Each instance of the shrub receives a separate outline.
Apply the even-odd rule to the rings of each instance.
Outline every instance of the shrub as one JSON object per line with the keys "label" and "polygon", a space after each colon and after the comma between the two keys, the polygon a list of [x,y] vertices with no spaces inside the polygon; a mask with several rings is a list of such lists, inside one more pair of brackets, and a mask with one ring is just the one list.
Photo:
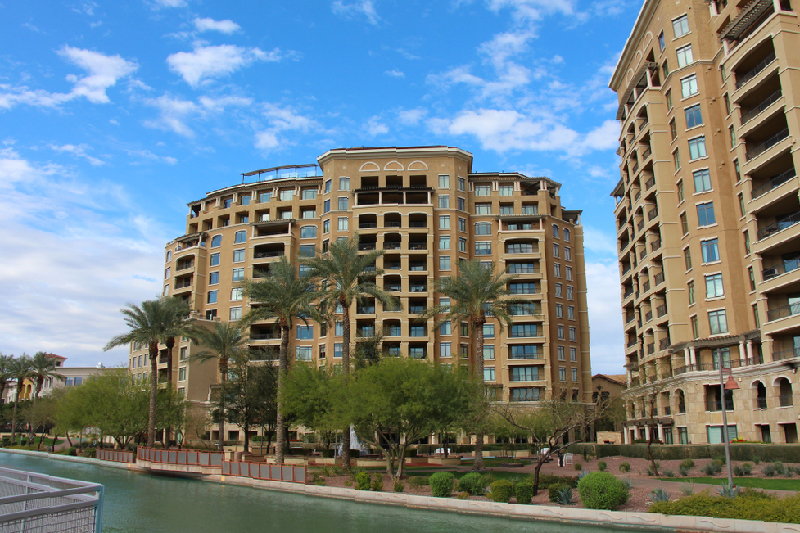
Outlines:
{"label": "shrub", "polygon": [[777,472],[775,466],[772,464],[768,464],[762,469],[762,473],[766,476],[769,477],[773,477],[775,476]]}
{"label": "shrub", "polygon": [[773,522],[796,523],[800,522],[800,495],[795,495],[780,499],[759,491],[748,489],[740,492],[737,498],[728,498],[721,496],[712,496],[707,493],[696,494],[670,502],[657,502],[650,507],[649,512],[653,512],[674,515],[683,515],[702,516]]}
{"label": "shrub", "polygon": [[718,455],[714,457],[714,461],[719,463],[723,467],[726,463],[725,455]]}
{"label": "shrub", "polygon": [[[548,490],[550,486],[562,484],[566,484],[574,488],[577,487],[578,477],[559,476],[550,474],[541,474],[539,480],[539,490]],[[530,474],[527,479],[532,485],[534,481],[534,474]]]}
{"label": "shrub", "polygon": [[513,486],[511,482],[504,480],[499,480],[492,483],[490,487],[490,492],[487,496],[494,501],[500,503],[508,503],[513,494]]}
{"label": "shrub", "polygon": [[671,478],[675,477],[675,475],[673,471],[669,470],[666,470],[662,472],[662,473],[664,477]]}
{"label": "shrub", "polygon": [[599,471],[604,472],[607,468],[608,464],[604,461],[599,461],[598,463],[598,467]]}
{"label": "shrub", "polygon": [[577,471],[581,471],[582,469],[582,465],[583,464],[575,462],[577,463],[574,463],[574,469]]}
{"label": "shrub", "polygon": [[761,462],[760,456],[756,455],[752,457],[754,464],[758,466]]}
{"label": "shrub", "polygon": [[563,484],[556,484],[558,485],[553,485],[549,487],[548,491],[548,495],[549,501],[554,503],[558,503],[559,499],[559,494],[561,490],[565,487],[569,487],[569,485]]}
{"label": "shrub", "polygon": [[515,485],[516,504],[530,504],[532,500],[533,494],[533,485],[528,482],[524,481],[519,483]]}
{"label": "shrub", "polygon": [[683,460],[682,460],[680,464],[680,467],[685,467],[686,469],[690,469],[694,467],[695,465],[694,461],[692,459],[688,458]]}
{"label": "shrub", "polygon": [[332,477],[342,475],[342,469],[336,466],[324,465],[321,470],[322,475],[326,477]]}
{"label": "shrub", "polygon": [[568,485],[561,485],[556,487],[555,495],[555,499],[550,500],[554,502],[563,505],[568,505],[573,503],[573,488]]}
{"label": "shrub", "polygon": [[371,482],[370,487],[371,491],[383,491],[383,487],[384,483],[383,477],[380,473],[376,473]]}
{"label": "shrub", "polygon": [[690,472],[690,469],[681,464],[679,467],[679,471],[681,475],[685,477],[689,476]]}
{"label": "shrub", "polygon": [[682,484],[680,488],[682,494],[686,496],[689,496],[693,494],[694,486],[693,484]]}
{"label": "shrub", "polygon": [[655,467],[652,463],[648,465],[647,475],[650,476],[655,476],[656,474],[656,469],[661,465],[657,462],[655,462]]}
{"label": "shrub", "polygon": [[70,447],[68,450],[68,455],[73,456],[77,456],[77,451],[75,447]]}
{"label": "shrub", "polygon": [[409,478],[409,484],[413,487],[417,487],[430,485],[430,481],[429,477],[423,476],[413,476]]}
{"label": "shrub", "polygon": [[356,490],[369,490],[371,483],[370,473],[361,471],[356,474]]}
{"label": "shrub", "polygon": [[489,484],[489,479],[484,475],[477,472],[472,472],[463,476],[458,482],[458,490],[466,492],[472,495],[484,495],[486,486]]}
{"label": "shrub", "polygon": [[394,492],[399,493],[405,492],[404,491],[405,487],[403,483],[401,481],[397,480],[394,482],[394,486],[393,488]]}
{"label": "shrub", "polygon": [[719,494],[724,497],[729,498],[735,498],[738,494],[738,487],[724,483],[719,490]]}
{"label": "shrub", "polygon": [[578,484],[578,490],[583,504],[586,508],[597,509],[615,510],[629,499],[629,490],[623,482],[610,473],[600,472],[594,472],[583,477]]}
{"label": "shrub", "polygon": [[457,499],[462,500],[467,500],[470,498],[470,494],[467,492],[460,492],[457,497]]}
{"label": "shrub", "polygon": [[721,465],[715,461],[710,463],[709,463],[703,467],[702,471],[708,476],[713,476],[721,472]]}
{"label": "shrub", "polygon": [[651,491],[649,498],[651,502],[670,501],[671,496],[667,491],[661,488]]}
{"label": "shrub", "polygon": [[622,462],[619,467],[619,471],[625,473],[630,472],[631,465],[627,462]]}
{"label": "shrub", "polygon": [[430,484],[432,491],[433,497],[450,497],[453,490],[455,480],[454,475],[450,472],[437,472],[430,476]]}
{"label": "shrub", "polygon": [[774,464],[776,475],[782,476],[791,475],[791,472],[787,470],[784,466],[781,461],[776,461]]}

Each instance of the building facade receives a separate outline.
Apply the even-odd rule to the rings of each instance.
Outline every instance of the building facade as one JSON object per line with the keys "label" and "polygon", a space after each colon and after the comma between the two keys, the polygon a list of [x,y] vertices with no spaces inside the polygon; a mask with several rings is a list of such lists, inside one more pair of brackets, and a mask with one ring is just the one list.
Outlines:
{"label": "building facade", "polygon": [[[621,178],[614,190],[627,375],[629,384],[626,440],[648,439],[648,428],[664,443],[720,443],[723,401],[734,437],[767,442],[797,442],[798,409],[794,401],[800,352],[800,215],[796,140],[800,134],[800,39],[797,13],[788,0],[709,1],[693,0],[674,2],[645,0],[609,85],[619,98]],[[726,381],[731,379],[739,389],[723,392],[720,386],[720,364]]]}
{"label": "building facade", "polygon": [[[441,301],[434,291],[434,281],[443,276],[458,276],[459,261],[477,259],[496,262],[498,268],[516,276],[508,288],[519,298],[529,299],[531,304],[517,308],[513,326],[501,329],[494,318],[484,328],[485,381],[497,386],[497,400],[531,402],[548,398],[555,387],[582,401],[591,401],[591,376],[582,229],[579,211],[569,211],[560,206],[559,184],[545,177],[530,178],[516,173],[472,173],[472,154],[453,147],[335,149],[320,155],[317,165],[276,167],[243,175],[255,180],[217,190],[190,204],[185,234],[166,245],[163,294],[184,298],[200,321],[237,321],[256,303],[245,299],[237,282],[268,271],[271,262],[284,255],[299,265],[304,255],[325,251],[331,242],[359,235],[361,250],[385,250],[376,267],[385,271],[376,282],[401,300],[401,311],[388,311],[370,301],[351,310],[353,336],[370,336],[382,331],[384,353],[470,366],[475,363],[475,333],[464,324],[446,324],[434,329],[434,320],[419,321],[419,313]],[[295,360],[333,366],[342,355],[342,323],[325,326],[315,323],[294,325],[289,349]],[[210,384],[216,383],[216,362],[196,363],[190,357],[196,348],[188,341],[177,342],[174,381],[190,400],[206,401]],[[253,324],[249,331],[250,347],[278,349],[280,332],[269,322]],[[130,370],[139,376],[148,373],[146,349],[131,349]],[[166,373],[166,351],[159,370]]]}

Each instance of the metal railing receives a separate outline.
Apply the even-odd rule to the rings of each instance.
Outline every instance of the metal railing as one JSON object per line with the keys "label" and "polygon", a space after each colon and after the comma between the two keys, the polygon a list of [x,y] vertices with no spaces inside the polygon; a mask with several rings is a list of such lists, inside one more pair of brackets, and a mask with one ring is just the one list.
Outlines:
{"label": "metal railing", "polygon": [[662,243],[661,239],[659,238],[651,243],[651,250],[654,251],[660,248]]}
{"label": "metal railing", "polygon": [[369,243],[359,243],[358,247],[359,251],[371,251],[376,249],[376,243],[371,243],[367,242]]}
{"label": "metal railing", "polygon": [[378,227],[377,222],[359,222],[359,229],[374,229]]}
{"label": "metal railing", "polygon": [[627,324],[633,321],[635,317],[635,314],[631,314],[626,317],[626,324]]}
{"label": "metal railing", "polygon": [[787,215],[773,223],[757,231],[757,239],[760,241],[774,234],[784,230],[800,222],[800,211],[798,211]]}
{"label": "metal railing", "polygon": [[422,251],[427,250],[427,243],[409,243],[408,248],[409,250],[414,251]]}
{"label": "metal railing", "polygon": [[758,409],[767,409],[767,401],[766,397],[757,397],[756,401],[756,405]]}
{"label": "metal railing", "polygon": [[626,299],[634,293],[632,292],[634,292],[632,287],[628,287],[625,292],[624,295],[623,299]]}
{"label": "metal railing", "polygon": [[754,118],[761,113],[771,105],[782,97],[782,93],[780,89],[779,89],[773,93],[766,98],[757,106],[752,109],[746,113],[742,115],[741,120],[741,125],[745,124]]}
{"label": "metal railing", "polygon": [[[706,407],[706,411],[713,412],[722,410],[722,404],[720,400],[707,400]],[[734,411],[734,405],[733,401],[729,401],[726,399],[725,403],[725,407],[726,411]]]}
{"label": "metal railing", "polygon": [[384,242],[383,250],[400,250],[401,248],[401,243],[397,242]]}
{"label": "metal railing", "polygon": [[647,351],[648,355],[652,355],[654,352],[655,351],[655,347],[654,343],[649,343],[647,346]]}
{"label": "metal railing", "polygon": [[658,216],[658,208],[654,208],[648,212],[648,221],[651,221]]}
{"label": "metal railing", "polygon": [[267,258],[278,257],[282,256],[286,253],[283,251],[257,251],[253,253],[255,259]]}
{"label": "metal railing", "polygon": [[793,168],[769,179],[765,184],[753,189],[751,196],[753,200],[767,193],[793,178],[796,176],[796,170]]}
{"label": "metal railing", "polygon": [[670,338],[668,337],[667,337],[660,340],[659,341],[659,350],[663,350],[668,348],[671,342]]}
{"label": "metal railing", "polygon": [[779,406],[782,407],[793,406],[793,395],[791,394],[789,395],[780,395],[779,398]]}
{"label": "metal railing", "polygon": [[659,318],[663,316],[667,313],[667,308],[666,304],[662,304],[662,305],[657,306],[656,311]]}
{"label": "metal railing", "polygon": [[632,172],[635,174],[638,171],[639,167],[639,161],[637,160],[633,166],[632,168]]}
{"label": "metal railing", "polygon": [[632,340],[628,341],[627,345],[627,349],[628,348],[635,346],[638,342],[637,338]]}
{"label": "metal railing", "polygon": [[774,51],[773,51],[753,68],[745,73],[741,76],[736,75],[736,89],[740,88],[756,76],[770,64],[777,59]]}
{"label": "metal railing", "polygon": [[795,358],[796,357],[800,357],[800,348],[795,348],[791,349],[774,352],[772,354],[772,360],[777,361]]}
{"label": "metal railing", "polygon": [[774,278],[785,273],[791,272],[800,268],[800,260],[784,260],[784,262],[773,267],[766,268],[762,270],[762,277],[764,281]]}
{"label": "metal railing", "polygon": [[647,281],[645,281],[642,286],[642,292],[644,292],[645,293],[649,291],[651,286],[649,280]]}
{"label": "metal railing", "polygon": [[663,272],[658,272],[654,277],[654,285],[658,285],[664,282],[665,277]]}
{"label": "metal railing", "polygon": [[770,148],[785,139],[789,136],[789,129],[785,128],[755,147],[746,152],[746,157],[747,161],[750,161]]}
{"label": "metal railing", "polygon": [[641,191],[638,191],[635,195],[635,200],[633,201],[638,201],[641,197]]}
{"label": "metal railing", "polygon": [[[652,153],[652,149],[648,147],[643,151],[642,156],[642,161],[644,161],[648,159]],[[654,180],[652,177],[650,181],[649,179],[648,182],[649,184],[651,180],[654,185]],[[650,189],[649,185],[647,188]]]}
{"label": "metal railing", "polygon": [[776,308],[777,309],[768,310],[767,315],[769,322],[788,317],[800,314],[800,303],[796,303]]}

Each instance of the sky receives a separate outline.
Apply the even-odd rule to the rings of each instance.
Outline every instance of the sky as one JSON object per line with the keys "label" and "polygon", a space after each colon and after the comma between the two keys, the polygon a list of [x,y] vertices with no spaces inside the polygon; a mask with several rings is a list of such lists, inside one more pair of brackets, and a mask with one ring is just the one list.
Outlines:
{"label": "sky", "polygon": [[211,2],[207,0],[23,1],[0,0],[0,289],[0,353],[55,352],[68,358],[66,366],[118,365],[127,362],[127,348],[101,351],[107,340],[126,329],[118,309],[159,295],[165,243],[184,233],[188,202],[219,188],[239,183],[243,172],[280,165],[315,163],[318,155],[337,147],[447,145],[472,152],[474,172],[504,171],[551,178],[563,184],[560,197],[565,208],[583,210],[593,373],[623,374],[624,357],[612,191],[618,179],[616,97],[607,84],[641,5],[640,0],[324,0]]}

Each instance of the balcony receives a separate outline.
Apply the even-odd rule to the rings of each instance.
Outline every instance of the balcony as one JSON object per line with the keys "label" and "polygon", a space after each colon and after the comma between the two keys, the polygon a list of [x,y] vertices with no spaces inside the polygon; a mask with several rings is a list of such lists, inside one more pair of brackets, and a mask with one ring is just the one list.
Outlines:
{"label": "balcony", "polygon": [[749,161],[760,155],[789,136],[789,129],[785,128],[755,147],[746,152],[746,160]]}
{"label": "balcony", "polygon": [[271,258],[283,256],[285,252],[281,250],[282,251],[254,251],[254,259]]}
{"label": "balcony", "polygon": [[641,250],[639,254],[639,258],[640,260],[644,259],[647,254],[647,252],[646,248],[645,248]]}
{"label": "balcony", "polygon": [[637,202],[641,197],[641,191],[638,191],[635,195],[634,201]]}
{"label": "balcony", "polygon": [[737,17],[732,20],[720,33],[721,38],[728,39],[735,41],[740,41],[757,30],[760,25],[767,17],[770,13],[774,12],[774,3],[770,0],[754,0],[746,5],[742,10]]}
{"label": "balcony", "polygon": [[770,64],[777,59],[774,51],[773,51],[754,67],[750,70],[740,76],[737,73],[735,86],[737,90],[759,74],[761,72]]}
{"label": "balcony", "polygon": [[778,361],[792,359],[800,356],[800,348],[795,348],[791,349],[775,352],[773,352],[772,357],[772,361]]}
{"label": "balcony", "polygon": [[629,341],[628,342],[626,346],[628,348],[630,348],[634,346],[638,343],[638,341],[637,339],[633,339]]}
{"label": "balcony", "polygon": [[384,242],[383,249],[388,251],[389,250],[400,250],[401,248],[401,243],[399,242]]}
{"label": "balcony", "polygon": [[780,89],[770,95],[757,106],[741,116],[741,125],[743,126],[757,116],[782,97],[782,93]]}
{"label": "balcony", "polygon": [[668,348],[671,342],[669,337],[665,337],[659,341],[659,350],[664,350]]}
{"label": "balcony", "polygon": [[633,175],[634,174],[638,171],[639,168],[639,164],[638,159],[633,166],[632,171]]}
{"label": "balcony", "polygon": [[637,232],[639,232],[643,230],[645,222],[646,221],[642,220],[637,223]]}
{"label": "balcony", "polygon": [[[647,353],[648,355],[652,355],[655,351],[655,344],[653,343],[649,343],[647,346]],[[651,315],[653,314],[651,313],[650,313]]]}
{"label": "balcony", "polygon": [[645,293],[649,291],[650,289],[650,284],[649,280],[647,281],[645,281],[642,286],[642,292]]}
{"label": "balcony", "polygon": [[658,208],[654,208],[648,212],[648,221],[652,221],[654,219],[658,216]]}
{"label": "balcony", "polygon": [[657,317],[661,317],[667,314],[667,308],[666,304],[661,304],[663,305],[659,305],[656,309]]}
{"label": "balcony", "polygon": [[626,290],[624,294],[623,299],[626,299],[634,293],[633,288],[629,286]]}
{"label": "balcony", "polygon": [[375,306],[373,305],[371,306],[357,306],[356,313],[359,314],[375,314]]}
{"label": "balcony", "polygon": [[758,397],[756,401],[757,410],[758,409],[762,410],[767,409],[767,399],[764,397]]}
{"label": "balcony", "polygon": [[409,288],[409,292],[427,292],[427,286],[425,285],[412,284]]}
{"label": "balcony", "polygon": [[796,176],[796,170],[792,168],[768,180],[765,184],[753,189],[750,197],[754,200],[776,188],[790,180]]}
{"label": "balcony", "polygon": [[[651,178],[647,180],[645,184],[645,188],[646,190],[650,190],[655,184],[655,179],[656,178],[652,177]],[[649,154],[650,150],[645,151]]]}
{"label": "balcony", "polygon": [[[648,311],[645,315],[645,323],[646,323],[652,320],[653,316],[653,314],[652,310],[650,311]],[[648,345],[648,353],[653,353],[650,349]]]}
{"label": "balcony", "polygon": [[384,269],[389,270],[393,270],[397,269],[397,270],[401,269],[401,262],[397,261],[393,262],[389,261],[391,262],[384,262]]}
{"label": "balcony", "polygon": [[654,284],[657,286],[664,282],[665,277],[663,272],[660,272],[654,276]]}
{"label": "balcony", "polygon": [[358,247],[359,251],[371,251],[376,250],[376,243],[374,242],[360,242]]}
{"label": "balcony", "polygon": [[654,252],[660,248],[662,243],[661,239],[660,238],[651,243],[651,250]]}
{"label": "balcony", "polygon": [[800,211],[798,211],[784,216],[783,218],[757,231],[757,240],[760,241],[772,235],[780,232],[800,222]]}
{"label": "balcony", "polygon": [[627,324],[631,323],[634,319],[635,318],[635,314],[631,314],[626,316],[626,324]]}
{"label": "balcony", "polygon": [[[719,400],[707,400],[706,407],[706,411],[711,412],[716,412],[722,410],[722,402]],[[732,400],[726,400],[725,405],[725,411],[734,411],[734,405]]]}
{"label": "balcony", "polygon": [[359,222],[359,229],[375,229],[378,227],[377,222]]}
{"label": "balcony", "polygon": [[412,242],[414,243],[409,243],[408,247],[409,251],[423,251],[427,250],[427,243],[425,242]]}
{"label": "balcony", "polygon": [[775,309],[769,310],[767,311],[768,322],[771,322],[780,319],[800,314],[800,304],[792,304],[780,307]]}
{"label": "balcony", "polygon": [[784,262],[773,267],[767,268],[762,270],[762,275],[763,281],[767,281],[785,273],[791,272],[800,268],[800,260],[784,260]]}
{"label": "balcony", "polygon": [[779,406],[782,407],[786,407],[793,406],[793,395],[780,395],[779,398]]}

